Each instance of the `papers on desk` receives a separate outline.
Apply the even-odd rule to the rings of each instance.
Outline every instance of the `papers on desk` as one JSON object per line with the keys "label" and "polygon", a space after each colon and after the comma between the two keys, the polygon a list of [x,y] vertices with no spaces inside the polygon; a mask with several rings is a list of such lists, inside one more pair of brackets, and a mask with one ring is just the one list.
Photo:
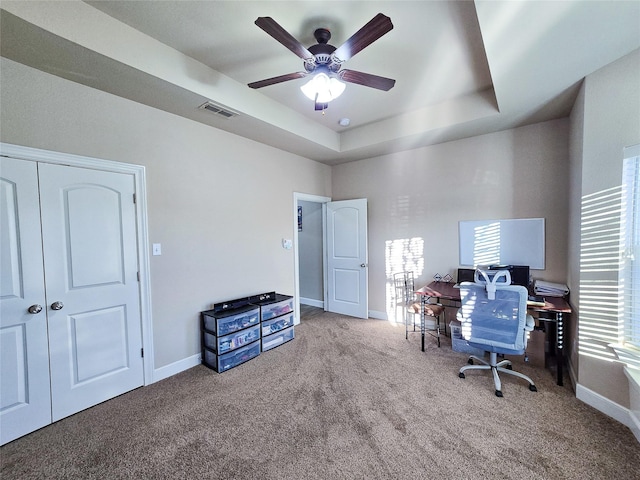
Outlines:
{"label": "papers on desk", "polygon": [[567,285],[539,280],[535,280],[534,293],[541,296],[563,297],[569,294],[569,290]]}

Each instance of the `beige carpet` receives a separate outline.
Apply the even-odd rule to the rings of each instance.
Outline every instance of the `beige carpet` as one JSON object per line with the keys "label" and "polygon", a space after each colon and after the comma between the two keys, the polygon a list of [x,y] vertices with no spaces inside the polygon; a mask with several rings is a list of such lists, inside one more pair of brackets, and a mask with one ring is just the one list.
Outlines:
{"label": "beige carpet", "polygon": [[539,392],[530,392],[525,381],[503,376],[504,399],[495,397],[492,380],[487,373],[469,373],[464,380],[457,377],[458,368],[466,363],[466,355],[452,351],[447,338],[438,350],[432,337],[427,337],[427,352],[421,352],[419,333],[404,339],[404,329],[383,321],[354,319],[330,314],[321,314],[304,318],[293,341],[220,375],[202,365],[150,386],[139,389],[75,415],[8,444],[1,449],[1,479],[198,479],[613,479],[640,479],[640,445],[626,427],[577,400],[569,387],[557,387],[550,371],[525,365],[514,365],[535,379]]}

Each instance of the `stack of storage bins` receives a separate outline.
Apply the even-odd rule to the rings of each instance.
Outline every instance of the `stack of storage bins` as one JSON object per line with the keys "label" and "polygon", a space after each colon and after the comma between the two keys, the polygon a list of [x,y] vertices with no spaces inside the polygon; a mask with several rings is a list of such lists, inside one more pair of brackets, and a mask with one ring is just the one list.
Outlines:
{"label": "stack of storage bins", "polygon": [[262,351],[264,352],[286,343],[294,338],[294,316],[293,297],[285,295],[278,294],[274,292],[270,292],[248,298],[251,303],[260,307],[261,330],[262,338]]}
{"label": "stack of storage bins", "polygon": [[205,365],[220,373],[243,363],[259,355],[261,351],[260,307],[250,304],[248,297],[231,301],[215,304],[212,310],[201,312],[202,324],[202,360]]}

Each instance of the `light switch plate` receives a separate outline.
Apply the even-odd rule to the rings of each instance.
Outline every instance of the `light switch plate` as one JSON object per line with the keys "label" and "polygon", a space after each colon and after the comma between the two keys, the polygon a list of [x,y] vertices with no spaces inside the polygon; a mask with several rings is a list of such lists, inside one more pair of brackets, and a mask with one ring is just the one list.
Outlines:
{"label": "light switch plate", "polygon": [[161,244],[159,243],[154,243],[152,246],[152,255],[157,256],[155,255],[160,255],[162,254],[161,249]]}
{"label": "light switch plate", "polygon": [[282,242],[282,247],[285,249],[290,250],[292,247],[292,240],[290,239],[284,239],[283,237]]}

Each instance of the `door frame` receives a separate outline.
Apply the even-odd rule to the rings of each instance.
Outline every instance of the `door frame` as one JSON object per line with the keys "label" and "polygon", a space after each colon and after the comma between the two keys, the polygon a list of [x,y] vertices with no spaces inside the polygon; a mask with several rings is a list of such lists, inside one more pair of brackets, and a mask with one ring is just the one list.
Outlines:
{"label": "door frame", "polygon": [[293,236],[294,258],[294,285],[295,290],[294,294],[295,310],[294,324],[300,324],[300,296],[299,273],[299,254],[297,208],[299,201],[307,201],[322,204],[323,212],[323,236],[322,240],[323,250],[323,279],[324,301],[326,309],[326,248],[325,233],[326,229],[324,212],[326,208],[325,204],[331,201],[330,197],[294,192],[293,195]]}
{"label": "door frame", "polygon": [[0,142],[0,155],[24,160],[63,165],[133,175],[135,187],[136,203],[137,257],[140,276],[139,287],[141,325],[142,331],[142,341],[144,352],[143,360],[144,372],[144,386],[154,383],[154,359],[152,321],[149,250],[147,212],[146,181],[145,166],[45,150]]}

